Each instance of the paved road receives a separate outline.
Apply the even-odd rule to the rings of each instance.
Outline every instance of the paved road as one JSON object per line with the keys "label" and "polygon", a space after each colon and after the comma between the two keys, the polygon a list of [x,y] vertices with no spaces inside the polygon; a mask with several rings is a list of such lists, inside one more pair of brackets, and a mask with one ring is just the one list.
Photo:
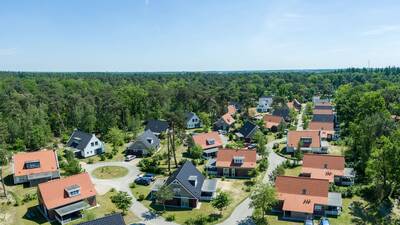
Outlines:
{"label": "paved road", "polygon": [[[253,210],[254,209],[250,208],[250,204],[251,200],[248,198],[238,205],[229,217],[223,222],[218,225],[254,225],[254,223],[251,218],[251,217]],[[270,153],[268,158],[269,164],[268,163],[268,168],[263,178],[263,182],[266,183],[270,181],[270,175],[275,169],[278,166],[286,160],[286,159],[278,155],[274,152],[272,148],[275,143],[281,143],[285,141],[286,141],[285,137],[284,139],[281,139],[275,140],[267,144],[267,149],[268,149]]]}
{"label": "paved road", "polygon": [[301,131],[303,130],[303,114],[305,110],[306,104],[302,104],[302,107],[300,112],[297,117],[297,126],[296,130]]}
{"label": "paved road", "polygon": [[[136,159],[131,162],[102,162],[94,164],[82,164],[83,168],[89,173],[96,188],[99,194],[104,194],[112,188],[113,188],[119,191],[124,191],[134,198],[133,204],[130,210],[142,221],[136,224],[159,225],[177,225],[176,223],[168,222],[162,217],[157,216],[150,212],[145,206],[135,199],[129,187],[129,186],[134,180],[140,172],[136,165],[140,159]],[[237,206],[230,216],[223,222],[218,225],[247,225],[254,224],[251,217],[253,209],[249,207],[251,199],[247,198],[242,203]],[[103,180],[95,178],[91,175],[92,171],[103,166],[120,166],[128,169],[128,175],[121,178]],[[279,165],[285,161],[285,159],[274,152],[272,148],[275,143],[282,143],[287,139],[278,139],[280,140],[275,140],[267,144],[267,148],[270,153],[268,159],[269,165],[265,175],[263,178],[263,182],[269,182],[270,175],[275,169]]]}
{"label": "paved road", "polygon": [[[135,199],[129,187],[129,186],[134,180],[140,172],[137,166],[139,159],[136,159],[130,162],[102,162],[94,164],[82,164],[83,168],[89,173],[98,193],[100,194],[104,194],[112,188],[117,190],[126,192],[133,197],[133,204],[130,211],[140,218],[141,222],[136,224],[161,225],[178,225],[175,223],[165,221],[164,217],[157,216],[149,211],[145,206]],[[92,171],[103,166],[120,166],[128,169],[128,174],[122,178],[110,179],[97,179],[91,175]]]}

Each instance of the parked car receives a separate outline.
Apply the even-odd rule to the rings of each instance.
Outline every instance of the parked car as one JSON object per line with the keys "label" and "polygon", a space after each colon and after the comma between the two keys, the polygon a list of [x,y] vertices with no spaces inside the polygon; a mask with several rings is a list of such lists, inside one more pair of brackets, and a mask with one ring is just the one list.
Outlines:
{"label": "parked car", "polygon": [[155,175],[151,173],[146,173],[145,174],[141,174],[138,176],[142,178],[149,179],[151,181],[155,181]]}
{"label": "parked car", "polygon": [[248,147],[248,149],[255,149],[257,146],[257,144],[250,144]]}
{"label": "parked car", "polygon": [[326,218],[321,218],[319,225],[330,225],[329,220]]}
{"label": "parked car", "polygon": [[310,219],[306,219],[304,222],[304,225],[314,225],[313,222],[314,221]]}
{"label": "parked car", "polygon": [[125,161],[130,161],[136,158],[136,156],[134,155],[128,155],[125,157]]}
{"label": "parked car", "polygon": [[139,177],[135,179],[135,183],[138,184],[147,186],[151,184],[151,179],[142,177]]}
{"label": "parked car", "polygon": [[228,133],[224,130],[218,130],[218,133],[224,135],[226,135]]}

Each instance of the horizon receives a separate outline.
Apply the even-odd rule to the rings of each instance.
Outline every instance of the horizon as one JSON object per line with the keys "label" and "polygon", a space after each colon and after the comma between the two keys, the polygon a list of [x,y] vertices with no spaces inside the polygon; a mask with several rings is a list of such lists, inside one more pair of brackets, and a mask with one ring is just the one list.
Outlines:
{"label": "horizon", "polygon": [[48,0],[39,2],[26,0],[22,2],[4,1],[0,2],[0,27],[4,32],[0,37],[0,71],[40,72],[185,72],[276,71],[333,70],[348,68],[371,68],[398,67],[400,55],[400,2],[388,0],[377,2],[371,0],[350,2],[343,0],[331,2],[290,0],[284,1],[273,0],[269,1],[256,0],[248,1],[183,1],[179,0],[163,1],[150,0],[84,1],[55,2]]}

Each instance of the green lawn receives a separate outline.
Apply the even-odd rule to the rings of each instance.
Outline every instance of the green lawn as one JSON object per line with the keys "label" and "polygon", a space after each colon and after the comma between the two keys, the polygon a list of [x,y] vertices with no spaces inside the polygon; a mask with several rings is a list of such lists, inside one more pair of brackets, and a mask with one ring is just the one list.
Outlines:
{"label": "green lawn", "polygon": [[[188,219],[193,218],[197,218],[200,216],[205,216],[215,218],[215,220],[210,224],[215,224],[227,218],[232,212],[236,206],[249,196],[250,192],[245,191],[248,180],[236,179],[225,179],[224,181],[220,180],[219,181],[218,187],[222,190],[229,193],[232,198],[232,203],[228,207],[223,213],[221,219],[217,215],[217,210],[213,208],[209,202],[201,202],[199,208],[195,209],[189,209],[173,208],[167,207],[167,211],[161,216],[166,217],[171,215],[175,215],[175,222],[179,224],[184,224]],[[137,186],[131,190],[136,198],[137,198],[142,194],[147,197],[150,191],[150,186],[135,185]],[[141,201],[145,206],[151,209],[158,210],[162,210],[162,206],[158,205],[155,205],[148,199]]]}
{"label": "green lawn", "polygon": [[301,166],[297,166],[293,168],[289,168],[285,169],[285,171],[284,175],[287,176],[297,176],[295,177],[299,176],[302,167]]}
{"label": "green lawn", "polygon": [[92,173],[92,175],[97,178],[102,179],[110,179],[122,177],[126,176],[128,174],[128,170],[126,168],[118,166],[105,166],[95,169]]}
{"label": "green lawn", "polygon": [[[13,224],[24,225],[49,225],[53,223],[50,223],[41,215],[36,206],[38,205],[38,200],[36,199],[25,202],[23,202],[24,196],[27,194],[33,194],[37,192],[37,187],[24,187],[24,185],[13,185],[12,183],[11,166],[8,166],[5,170],[5,178],[6,188],[8,192],[12,199],[11,204],[7,204],[4,200],[0,199],[0,225],[9,225]],[[91,217],[97,218],[102,217],[113,212],[118,212],[114,204],[111,202],[110,197],[113,193],[109,192],[104,195],[97,195],[97,202],[99,206],[95,208],[91,209],[86,212]],[[133,213],[129,212],[126,216],[124,216],[126,223],[129,224],[139,221],[139,220]],[[15,205],[14,197],[18,199],[19,205]],[[83,222],[83,220],[80,220],[70,224],[72,225],[79,222]]]}

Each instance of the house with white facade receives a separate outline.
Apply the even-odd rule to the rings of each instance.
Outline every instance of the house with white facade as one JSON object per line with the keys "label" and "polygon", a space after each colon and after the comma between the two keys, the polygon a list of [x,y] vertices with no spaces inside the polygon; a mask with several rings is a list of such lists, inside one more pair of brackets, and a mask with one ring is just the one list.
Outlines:
{"label": "house with white facade", "polygon": [[185,120],[186,128],[188,129],[192,129],[201,127],[201,121],[199,117],[193,112],[187,112],[185,116]]}
{"label": "house with white facade", "polygon": [[261,98],[260,96],[257,107],[257,112],[265,113],[271,111],[272,108],[273,98],[272,96],[262,96]]}
{"label": "house with white facade", "polygon": [[85,158],[104,153],[105,152],[105,148],[103,142],[100,141],[94,134],[90,134],[82,131],[76,130],[75,130],[69,139],[66,146],[72,150],[75,154],[77,156]]}

